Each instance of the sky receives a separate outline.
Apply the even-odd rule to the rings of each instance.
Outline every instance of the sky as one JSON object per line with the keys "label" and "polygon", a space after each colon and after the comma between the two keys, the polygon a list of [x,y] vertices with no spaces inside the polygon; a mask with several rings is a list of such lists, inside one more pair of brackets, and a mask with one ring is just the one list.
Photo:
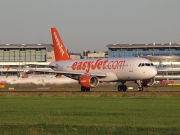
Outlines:
{"label": "sky", "polygon": [[52,26],[57,28],[65,46],[70,51],[76,53],[82,53],[83,50],[98,51],[108,51],[107,44],[117,44],[121,43],[125,44],[140,43],[162,43],[162,44],[171,42],[173,43],[180,42],[180,19],[179,15],[180,11],[180,0],[50,0],[0,0],[0,44],[37,44],[41,43],[52,44],[50,29]]}

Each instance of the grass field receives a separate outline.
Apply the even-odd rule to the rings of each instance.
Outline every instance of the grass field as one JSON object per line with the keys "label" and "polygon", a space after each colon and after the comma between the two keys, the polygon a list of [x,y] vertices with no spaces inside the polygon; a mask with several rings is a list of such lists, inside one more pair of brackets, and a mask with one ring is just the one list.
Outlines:
{"label": "grass field", "polygon": [[90,93],[62,94],[64,93],[56,94],[52,94],[46,95],[42,93],[29,95],[12,95],[6,94],[0,95],[0,134],[28,134],[32,135],[37,134],[53,134],[88,134],[92,135],[97,134],[132,134],[136,135],[143,134],[158,134],[162,135],[167,134],[180,134],[180,95],[165,95],[160,94],[142,95],[137,95],[133,96],[132,94],[120,93],[117,92],[115,95],[102,93],[100,94]]}

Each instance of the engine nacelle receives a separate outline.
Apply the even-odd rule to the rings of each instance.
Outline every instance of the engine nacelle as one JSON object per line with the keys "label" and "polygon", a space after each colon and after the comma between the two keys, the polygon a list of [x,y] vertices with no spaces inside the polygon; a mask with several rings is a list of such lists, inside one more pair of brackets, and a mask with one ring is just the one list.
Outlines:
{"label": "engine nacelle", "polygon": [[147,87],[152,86],[155,82],[155,77],[153,77],[153,78],[145,80],[142,81],[142,85],[143,87]]}
{"label": "engine nacelle", "polygon": [[99,83],[99,81],[97,77],[95,76],[82,76],[80,79],[80,84],[85,87],[87,88],[91,88],[96,87]]}

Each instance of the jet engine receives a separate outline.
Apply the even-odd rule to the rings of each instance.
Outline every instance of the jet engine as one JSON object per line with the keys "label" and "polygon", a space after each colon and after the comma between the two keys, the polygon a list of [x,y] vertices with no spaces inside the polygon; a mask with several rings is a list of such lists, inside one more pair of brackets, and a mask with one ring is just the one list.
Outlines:
{"label": "jet engine", "polygon": [[153,77],[153,78],[145,80],[142,81],[142,86],[144,87],[148,87],[153,85],[155,81],[155,77]]}
{"label": "jet engine", "polygon": [[95,76],[83,76],[80,78],[80,82],[79,83],[83,86],[87,88],[91,88],[96,87],[99,83],[98,78]]}

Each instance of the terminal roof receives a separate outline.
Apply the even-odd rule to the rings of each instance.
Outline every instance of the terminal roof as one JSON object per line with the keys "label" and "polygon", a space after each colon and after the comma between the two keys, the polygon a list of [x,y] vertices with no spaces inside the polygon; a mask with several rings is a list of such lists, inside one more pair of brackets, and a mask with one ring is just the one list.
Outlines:
{"label": "terminal roof", "polygon": [[52,51],[53,49],[52,44],[0,44],[0,48],[45,48],[46,47],[48,51]]}
{"label": "terminal roof", "polygon": [[110,44],[105,47],[112,48],[180,48],[180,43],[174,43],[160,44],[150,43],[152,44]]}

